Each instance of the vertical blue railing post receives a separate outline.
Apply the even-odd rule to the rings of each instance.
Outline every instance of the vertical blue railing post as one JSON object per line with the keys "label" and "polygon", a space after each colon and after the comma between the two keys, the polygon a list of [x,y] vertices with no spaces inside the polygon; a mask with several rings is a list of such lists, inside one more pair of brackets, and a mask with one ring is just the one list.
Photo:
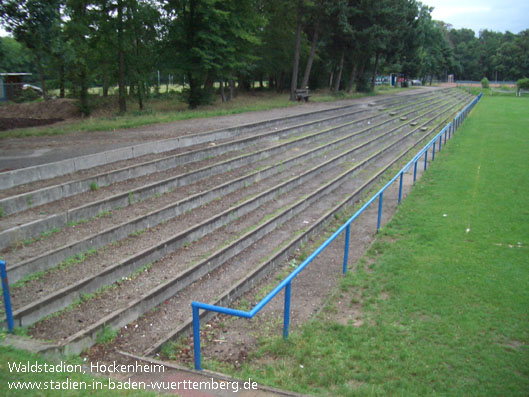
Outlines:
{"label": "vertical blue railing post", "polygon": [[345,274],[347,272],[348,260],[349,244],[350,238],[350,224],[346,227],[345,242],[344,252],[343,269],[343,274]]}
{"label": "vertical blue railing post", "polygon": [[417,177],[417,169],[418,159],[417,159],[414,164],[414,170],[413,183],[415,184]]}
{"label": "vertical blue railing post", "polygon": [[440,136],[439,139],[439,145],[438,152],[440,152],[442,148],[442,136]]}
{"label": "vertical blue railing post", "polygon": [[381,220],[383,204],[383,192],[381,192],[379,196],[378,214],[377,223],[377,232],[379,231],[381,224]]}
{"label": "vertical blue railing post", "polygon": [[200,335],[200,325],[199,308],[192,304],[193,322],[193,331],[194,353],[194,361],[196,370],[202,370],[201,365],[201,358]]}
{"label": "vertical blue railing post", "polygon": [[449,131],[445,130],[444,135],[444,143],[446,146],[447,136],[447,132]]}
{"label": "vertical blue railing post", "polygon": [[427,161],[428,151],[426,148],[425,152],[424,165],[424,170],[428,169],[427,168]]}
{"label": "vertical blue railing post", "polygon": [[291,290],[291,282],[288,282],[285,287],[284,313],[283,337],[283,338],[287,339],[289,334],[290,312]]}
{"label": "vertical blue railing post", "polygon": [[9,285],[7,275],[6,265],[5,261],[0,261],[0,265],[2,284],[3,293],[5,310],[6,314],[6,318],[9,332],[13,332],[14,322],[12,312],[12,308],[9,289]]}
{"label": "vertical blue railing post", "polygon": [[403,179],[404,172],[401,172],[399,182],[399,187],[398,200],[398,204],[400,204],[402,199],[402,195]]}
{"label": "vertical blue railing post", "polygon": [[436,145],[436,144],[435,140],[433,143],[432,158],[432,163],[435,159]]}
{"label": "vertical blue railing post", "polygon": [[448,133],[448,139],[451,139],[451,135],[452,127],[453,124],[451,123],[449,124]]}

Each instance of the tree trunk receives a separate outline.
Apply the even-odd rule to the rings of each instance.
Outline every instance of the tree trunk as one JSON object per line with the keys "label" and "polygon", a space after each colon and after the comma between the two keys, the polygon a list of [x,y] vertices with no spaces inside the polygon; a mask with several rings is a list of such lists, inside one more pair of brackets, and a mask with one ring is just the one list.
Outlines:
{"label": "tree trunk", "polygon": [[48,98],[47,93],[45,82],[45,80],[44,69],[43,69],[40,55],[39,51],[37,51],[37,55],[36,57],[39,74],[40,79],[43,98],[46,99]]}
{"label": "tree trunk", "polygon": [[211,78],[209,73],[206,77],[204,84],[204,89],[208,94],[208,95],[213,93],[214,89],[214,79]]}
{"label": "tree trunk", "polygon": [[108,65],[105,63],[103,66],[103,97],[108,97],[109,80],[108,77]]}
{"label": "tree trunk", "polygon": [[193,77],[192,73],[188,73],[190,90],[189,95],[188,101],[190,109],[195,109],[200,103],[200,86],[195,77]]}
{"label": "tree trunk", "polygon": [[138,96],[138,102],[140,112],[144,108],[143,101],[143,82],[140,80],[139,79],[137,84]]}
{"label": "tree trunk", "polygon": [[299,61],[301,41],[302,15],[302,0],[298,0],[297,13],[297,22],[296,39],[294,57],[294,61],[292,75],[290,94],[290,100],[292,101],[296,100],[295,93],[296,87],[297,89],[298,77]]}
{"label": "tree trunk", "polygon": [[229,82],[229,92],[228,101],[231,101],[233,98],[234,97],[235,83],[233,79],[230,79]]}
{"label": "tree trunk", "polygon": [[123,0],[118,0],[117,4],[118,20],[118,47],[119,69],[118,75],[119,93],[119,113],[122,114],[126,112],[126,107],[125,66],[124,54],[123,45]]}
{"label": "tree trunk", "polygon": [[81,82],[80,102],[81,100],[81,111],[84,116],[89,116],[88,97],[87,75],[85,68],[85,66],[82,66],[82,70],[80,76]]}
{"label": "tree trunk", "polygon": [[352,87],[354,83],[356,76],[357,63],[355,62],[354,61],[349,81],[348,82],[347,89],[347,93],[349,93],[352,91]]}
{"label": "tree trunk", "polygon": [[286,79],[285,72],[281,70],[277,87],[277,91],[278,93],[282,93],[285,87],[285,77]]}
{"label": "tree trunk", "polygon": [[262,91],[264,88],[263,77],[262,73],[259,78],[259,87]]}
{"label": "tree trunk", "polygon": [[[357,82],[361,79],[359,78],[363,78],[365,70],[366,62],[365,60],[361,62],[361,66],[360,67],[359,72],[356,77]],[[357,87],[355,89],[356,92],[358,92],[358,88],[357,90],[358,85],[357,83]]]}
{"label": "tree trunk", "polygon": [[224,80],[222,77],[220,80],[220,91],[221,99],[223,103],[227,101],[227,100],[224,87]]}
{"label": "tree trunk", "polygon": [[332,85],[334,77],[334,70],[332,70],[330,74],[329,81],[329,89],[333,88],[332,87]]}
{"label": "tree trunk", "polygon": [[275,77],[271,75],[269,75],[268,80],[269,81],[268,88],[270,89],[274,89],[276,86]]}
{"label": "tree trunk", "polygon": [[375,89],[377,72],[378,70],[379,58],[379,54],[377,51],[375,58],[375,63],[373,72],[372,76],[371,85],[371,91],[374,91]]}
{"label": "tree trunk", "polygon": [[319,27],[319,21],[317,21],[316,24],[312,40],[310,53],[307,62],[305,70],[303,79],[300,88],[304,90],[307,86],[309,81],[311,69],[315,55],[315,53],[318,41]]}
{"label": "tree trunk", "polygon": [[340,87],[342,72],[343,72],[343,68],[345,52],[345,48],[343,48],[341,54],[338,71],[338,74],[335,80],[333,90],[334,92],[338,92]]}
{"label": "tree trunk", "polygon": [[64,98],[65,96],[65,68],[64,61],[61,61],[60,69],[59,74],[59,84],[60,94],[60,98]]}

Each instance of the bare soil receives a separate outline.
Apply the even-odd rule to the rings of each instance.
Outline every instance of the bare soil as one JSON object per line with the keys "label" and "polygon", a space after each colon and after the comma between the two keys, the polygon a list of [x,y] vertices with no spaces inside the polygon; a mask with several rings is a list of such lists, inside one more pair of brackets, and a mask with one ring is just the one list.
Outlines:
{"label": "bare soil", "polygon": [[52,124],[65,120],[60,118],[37,119],[29,118],[5,118],[1,117],[0,120],[0,131],[3,131],[16,128],[22,128],[39,126]]}
{"label": "bare soil", "polygon": [[6,117],[10,118],[43,120],[58,119],[62,120],[76,118],[80,117],[80,112],[77,104],[78,100],[62,98],[63,99],[51,99],[46,101],[22,103],[20,104],[12,104],[0,106],[0,118]]}

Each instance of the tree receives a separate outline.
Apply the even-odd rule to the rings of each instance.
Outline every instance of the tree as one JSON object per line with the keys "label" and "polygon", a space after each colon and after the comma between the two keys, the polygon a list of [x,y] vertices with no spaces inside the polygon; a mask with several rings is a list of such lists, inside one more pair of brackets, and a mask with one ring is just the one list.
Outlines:
{"label": "tree", "polygon": [[16,40],[22,43],[32,51],[39,74],[41,87],[43,91],[43,96],[47,97],[45,74],[45,69],[49,59],[50,48],[52,48],[52,42],[54,37],[58,34],[60,1],[58,0],[50,0],[45,2],[36,0],[5,0],[0,3],[0,14],[2,14],[3,23],[7,30],[13,33]]}
{"label": "tree", "polygon": [[32,61],[32,55],[30,50],[23,44],[10,37],[0,37],[0,72],[34,72],[34,65]]}

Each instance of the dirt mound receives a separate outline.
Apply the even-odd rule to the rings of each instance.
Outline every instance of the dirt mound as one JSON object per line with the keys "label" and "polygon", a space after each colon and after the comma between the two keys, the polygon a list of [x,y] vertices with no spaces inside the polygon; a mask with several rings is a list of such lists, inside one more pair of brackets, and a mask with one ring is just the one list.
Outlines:
{"label": "dirt mound", "polygon": [[77,104],[78,100],[62,98],[63,99],[54,99],[46,101],[0,106],[0,118],[21,119],[68,119],[80,117],[80,112]]}
{"label": "dirt mound", "polygon": [[64,120],[59,118],[46,119],[24,118],[4,118],[0,117],[0,131],[17,128],[21,128],[38,126],[51,124],[62,121]]}

